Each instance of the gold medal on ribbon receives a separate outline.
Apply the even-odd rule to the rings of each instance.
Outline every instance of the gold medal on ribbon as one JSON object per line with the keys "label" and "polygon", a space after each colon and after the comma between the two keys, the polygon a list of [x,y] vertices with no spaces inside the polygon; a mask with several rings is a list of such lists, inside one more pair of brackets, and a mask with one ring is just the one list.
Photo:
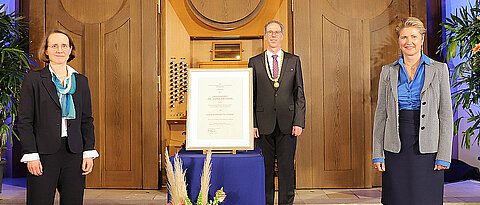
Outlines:
{"label": "gold medal on ribbon", "polygon": [[283,61],[283,56],[284,58],[283,50],[282,53],[279,65],[279,72],[277,78],[273,78],[270,72],[270,70],[268,60],[266,52],[265,55],[265,59],[266,69],[269,79],[274,82],[273,85],[275,88],[279,88],[280,85],[278,81],[280,77],[281,69]]}

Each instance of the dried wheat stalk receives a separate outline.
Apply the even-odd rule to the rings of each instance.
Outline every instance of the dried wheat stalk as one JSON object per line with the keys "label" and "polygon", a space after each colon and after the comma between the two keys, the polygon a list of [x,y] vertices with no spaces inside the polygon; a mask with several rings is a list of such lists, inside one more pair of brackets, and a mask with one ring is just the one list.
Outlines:
{"label": "dried wheat stalk", "polygon": [[174,168],[175,188],[178,195],[183,197],[182,203],[179,204],[187,204],[185,199],[188,195],[186,187],[187,187],[185,175],[186,173],[186,169],[184,172],[183,167],[183,163],[179,156],[178,157],[178,153],[176,153],[174,159]]}
{"label": "dried wheat stalk", "polygon": [[178,193],[177,189],[175,176],[173,166],[169,158],[168,149],[169,148],[166,148],[165,155],[166,166],[165,167],[167,179],[167,187],[171,196],[171,198],[169,202],[173,204],[182,204],[184,200],[182,196]]}
{"label": "dried wheat stalk", "polygon": [[201,188],[200,193],[202,196],[202,204],[207,204],[208,200],[208,194],[210,186],[211,171],[212,163],[211,164],[212,151],[208,149],[207,154],[204,163],[203,167],[203,171],[201,177]]}

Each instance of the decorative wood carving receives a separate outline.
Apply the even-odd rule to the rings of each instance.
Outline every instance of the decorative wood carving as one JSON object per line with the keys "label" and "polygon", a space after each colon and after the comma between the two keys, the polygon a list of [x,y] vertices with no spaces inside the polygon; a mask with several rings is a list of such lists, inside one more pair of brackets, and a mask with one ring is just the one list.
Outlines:
{"label": "decorative wood carving", "polygon": [[67,13],[77,20],[83,23],[100,23],[105,21],[113,17],[123,6],[126,2],[126,0],[104,0],[100,1],[96,0],[84,0],[78,1],[64,0],[60,0],[63,7]]}
{"label": "decorative wood carving", "polygon": [[265,3],[265,0],[244,0],[240,1],[236,0],[186,0],[191,10],[196,17],[204,23],[215,28],[221,29],[228,30],[234,29],[244,25],[254,19],[263,7]]}
{"label": "decorative wood carving", "polygon": [[327,0],[328,2],[335,10],[343,15],[354,18],[366,19],[370,19],[375,17],[379,15],[387,9],[391,5],[393,0]]}
{"label": "decorative wood carving", "polygon": [[352,104],[351,97],[351,84],[353,84],[350,79],[350,51],[351,47],[350,42],[352,38],[350,32],[352,28],[342,28],[323,16],[323,35],[322,42],[323,62],[326,68],[323,73],[324,77],[323,81],[324,93],[324,106],[328,109],[324,109],[324,118],[325,132],[329,135],[324,138],[325,152],[324,170],[332,171],[347,170],[352,170],[351,160],[352,158],[351,147],[351,116],[350,116]]}

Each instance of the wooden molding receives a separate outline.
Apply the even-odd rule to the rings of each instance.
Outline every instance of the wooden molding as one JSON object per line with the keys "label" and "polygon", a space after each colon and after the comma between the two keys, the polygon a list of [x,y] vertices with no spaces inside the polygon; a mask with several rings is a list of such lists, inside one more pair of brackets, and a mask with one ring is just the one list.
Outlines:
{"label": "wooden molding", "polygon": [[[218,29],[229,30],[235,29],[246,24],[255,18],[258,14],[265,4],[265,0],[250,0],[249,2],[243,1],[209,0],[186,0],[189,7],[197,19],[208,25]],[[243,10],[238,8],[239,5],[245,5]]]}

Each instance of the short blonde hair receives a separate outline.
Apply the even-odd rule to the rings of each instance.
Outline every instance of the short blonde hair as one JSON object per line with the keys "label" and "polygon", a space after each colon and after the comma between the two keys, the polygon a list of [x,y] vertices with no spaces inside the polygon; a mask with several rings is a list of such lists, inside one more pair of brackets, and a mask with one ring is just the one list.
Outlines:
{"label": "short blonde hair", "polygon": [[421,20],[415,17],[408,17],[401,20],[401,21],[396,27],[395,31],[397,35],[398,38],[401,30],[408,27],[413,27],[417,29],[418,29],[419,33],[423,35],[426,33],[426,29],[425,29],[424,25]]}

